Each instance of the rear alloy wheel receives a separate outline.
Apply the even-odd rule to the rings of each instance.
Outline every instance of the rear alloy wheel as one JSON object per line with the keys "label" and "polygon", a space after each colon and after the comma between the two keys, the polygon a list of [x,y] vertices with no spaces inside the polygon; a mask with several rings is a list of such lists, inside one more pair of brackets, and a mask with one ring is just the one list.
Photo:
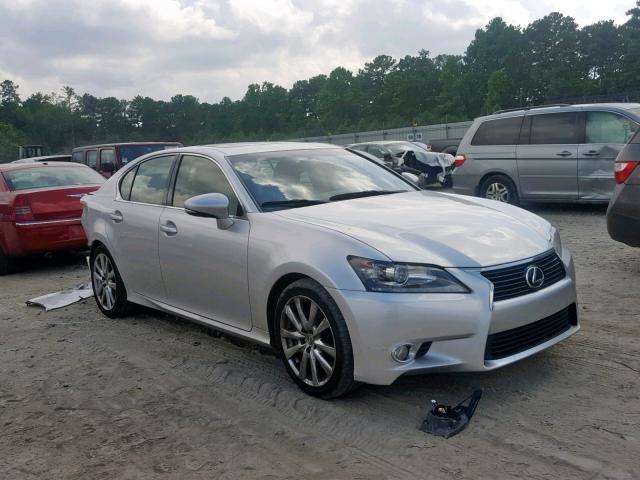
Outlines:
{"label": "rear alloy wheel", "polygon": [[492,200],[517,205],[519,202],[516,188],[512,181],[508,177],[501,175],[495,175],[486,179],[483,183],[480,190],[481,197]]}
{"label": "rear alloy wheel", "polygon": [[104,246],[99,246],[93,253],[91,257],[91,276],[95,299],[100,310],[107,316],[111,318],[115,318],[127,315],[129,304],[127,300],[126,290],[118,271],[112,258]]}
{"label": "rear alloy wheel", "polygon": [[302,390],[312,395],[328,399],[337,397],[346,393],[357,385],[353,378],[353,357],[350,339],[344,320],[333,300],[323,288],[315,282],[306,279],[295,282],[284,291],[279,300],[276,311],[279,345],[285,365],[289,374]]}

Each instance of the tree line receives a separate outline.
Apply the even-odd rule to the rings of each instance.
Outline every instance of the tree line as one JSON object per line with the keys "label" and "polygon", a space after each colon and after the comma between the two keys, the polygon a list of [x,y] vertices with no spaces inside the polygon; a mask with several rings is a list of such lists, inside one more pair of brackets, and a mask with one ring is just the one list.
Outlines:
{"label": "tree line", "polygon": [[638,0],[623,24],[617,25],[609,19],[579,28],[572,17],[554,12],[523,27],[508,24],[497,16],[477,32],[463,55],[432,55],[426,50],[397,60],[387,55],[379,55],[356,72],[339,66],[328,74],[297,81],[288,89],[270,82],[249,85],[243,98],[235,101],[225,96],[219,103],[201,102],[192,95],[176,95],[166,102],[139,95],[129,100],[76,93],[70,85],[53,94],[36,93],[22,100],[18,85],[7,79],[0,84],[0,161],[15,160],[19,144],[42,144],[49,153],[67,152],[74,146],[100,142],[178,140],[188,145],[241,140],[271,140],[466,120],[498,109],[545,103],[561,98],[640,90],[640,4]]}

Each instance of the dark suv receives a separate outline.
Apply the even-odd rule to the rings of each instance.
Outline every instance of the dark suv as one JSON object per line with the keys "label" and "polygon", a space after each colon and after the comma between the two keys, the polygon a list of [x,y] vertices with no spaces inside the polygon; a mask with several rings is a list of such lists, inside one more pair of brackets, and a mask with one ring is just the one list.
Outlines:
{"label": "dark suv", "polygon": [[78,147],[73,149],[72,154],[72,161],[78,163],[84,164],[94,169],[106,177],[108,177],[123,166],[142,155],[161,150],[184,147],[180,142],[142,142],[140,143],[117,143]]}
{"label": "dark suv", "polygon": [[615,177],[617,185],[615,189],[607,211],[607,225],[609,234],[615,240],[636,247],[640,247],[640,133],[638,133],[620,153],[615,161]]}

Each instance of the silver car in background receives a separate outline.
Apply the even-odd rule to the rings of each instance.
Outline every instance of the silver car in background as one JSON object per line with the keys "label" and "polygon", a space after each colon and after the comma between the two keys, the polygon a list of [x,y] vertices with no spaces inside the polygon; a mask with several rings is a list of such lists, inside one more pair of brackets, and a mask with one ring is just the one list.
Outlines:
{"label": "silver car in background", "polygon": [[272,347],[279,353],[290,376],[307,393],[325,398],[340,396],[360,383],[390,384],[402,375],[438,371],[488,371],[520,360],[563,340],[578,330],[574,266],[570,252],[562,245],[557,231],[546,220],[511,205],[448,194],[421,191],[401,176],[371,160],[333,145],[301,143],[261,143],[202,146],[149,154],[122,168],[93,195],[85,196],[82,220],[91,246],[91,275],[98,307],[108,317],[124,316],[132,303],[159,309]]}
{"label": "silver car in background", "polygon": [[615,184],[614,175],[614,162],[619,152],[639,128],[640,122],[640,103],[619,103],[615,104],[594,104],[533,107],[508,111],[476,119],[463,138],[457,152],[453,180],[454,192],[516,204],[522,201],[573,201],[607,203],[611,197]]}

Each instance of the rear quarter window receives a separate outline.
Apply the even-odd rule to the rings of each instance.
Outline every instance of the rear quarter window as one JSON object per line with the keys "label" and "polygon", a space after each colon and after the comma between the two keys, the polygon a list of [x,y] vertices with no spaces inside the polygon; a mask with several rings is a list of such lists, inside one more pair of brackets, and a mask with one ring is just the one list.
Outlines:
{"label": "rear quarter window", "polygon": [[471,142],[471,145],[513,145],[517,144],[523,119],[523,115],[516,117],[512,117],[485,121],[480,125]]}

